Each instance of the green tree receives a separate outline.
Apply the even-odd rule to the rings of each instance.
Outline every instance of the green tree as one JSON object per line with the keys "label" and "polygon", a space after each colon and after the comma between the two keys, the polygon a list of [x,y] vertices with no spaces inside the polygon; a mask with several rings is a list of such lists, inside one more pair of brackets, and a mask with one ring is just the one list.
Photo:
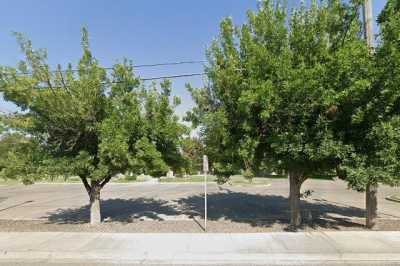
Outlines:
{"label": "green tree", "polygon": [[[1,114],[0,117],[0,178],[5,179],[11,179],[9,178],[17,179],[21,181],[25,184],[31,184],[35,178],[32,174],[24,172],[24,169],[19,169],[22,165],[26,166],[29,160],[33,162],[33,155],[37,149],[36,143],[32,142],[30,138],[23,135],[18,132],[9,130],[8,121],[16,115],[12,114]],[[15,158],[19,158],[18,160]]]}
{"label": "green tree", "polygon": [[49,168],[47,172],[49,174],[51,167],[50,161],[43,157],[44,154],[40,152],[38,144],[30,138],[17,133],[10,133],[2,136],[0,142],[0,178],[5,179],[16,179],[26,185],[33,184],[39,176],[39,173],[45,174],[40,170],[47,162]]}
{"label": "green tree", "polygon": [[[356,4],[347,5],[338,0],[331,0],[318,5],[315,0],[308,9],[303,5],[292,13],[289,20],[285,6],[280,5],[280,1],[263,1],[256,12],[248,11],[248,21],[240,27],[235,27],[231,18],[224,19],[221,24],[221,32],[218,39],[212,44],[207,53],[210,65],[206,68],[210,84],[202,89],[191,89],[196,106],[187,117],[201,126],[201,134],[205,142],[205,149],[211,149],[217,153],[213,158],[218,164],[224,165],[226,170],[249,169],[254,171],[262,165],[273,165],[289,172],[290,190],[289,200],[291,215],[291,226],[297,226],[301,223],[300,207],[301,185],[307,178],[316,173],[334,168],[352,149],[351,145],[346,145],[333,133],[337,114],[337,98],[348,93],[348,84],[342,82],[332,85],[331,69],[337,62],[337,57],[348,63],[354,60],[354,55],[365,57],[366,46],[360,36],[360,23]],[[359,88],[366,85],[350,72],[349,76],[351,84],[360,82]],[[346,53],[349,48],[352,52]]]}
{"label": "green tree", "polygon": [[[348,112],[340,114],[341,126],[338,136],[353,146],[353,153],[341,163],[346,173],[346,179],[352,188],[359,191],[366,191],[367,220],[366,225],[370,228],[374,226],[377,215],[377,202],[376,193],[379,182],[390,185],[398,185],[400,181],[398,174],[400,168],[399,159],[400,148],[399,144],[400,136],[399,132],[400,94],[398,88],[400,81],[400,74],[398,70],[400,66],[399,34],[400,26],[400,6],[398,1],[389,0],[379,17],[380,35],[380,42],[369,60],[353,60],[346,71],[342,66],[341,72],[358,72],[368,78],[364,83],[365,90],[355,86],[350,92],[351,97],[343,97],[339,104]],[[358,56],[353,58],[362,58]]]}
{"label": "green tree", "polygon": [[[31,42],[19,34],[15,34],[26,59],[20,62],[18,68],[4,67],[0,68],[0,89],[6,100],[13,102],[24,111],[11,120],[10,128],[22,133],[36,143],[35,152],[26,152],[24,157],[18,152],[13,159],[18,167],[6,169],[8,175],[18,175],[51,176],[56,175],[79,176],[90,198],[90,220],[92,225],[101,222],[100,203],[100,191],[116,174],[131,171],[137,173],[165,174],[169,166],[174,167],[175,163],[180,160],[179,146],[182,134],[187,129],[178,123],[178,119],[174,113],[174,107],[169,104],[171,85],[167,80],[161,84],[162,92],[157,92],[155,83],[148,89],[140,79],[134,75],[132,64],[126,60],[114,66],[110,76],[90,51],[87,30],[82,28],[82,42],[83,54],[75,72],[70,64],[64,73],[59,65],[56,71],[51,71],[46,61],[46,51],[41,49],[33,50]],[[29,71],[30,75],[20,75]]]}
{"label": "green tree", "polygon": [[0,113],[0,134],[4,134],[2,133],[6,131],[6,128],[4,122],[4,114]]}
{"label": "green tree", "polygon": [[189,174],[196,174],[200,171],[202,170],[202,157],[204,153],[204,148],[202,143],[200,139],[196,137],[188,137],[183,140],[182,145],[182,152],[185,159],[185,172]]}
{"label": "green tree", "polygon": [[0,135],[0,172],[2,171],[1,170],[7,167],[7,159],[8,153],[14,150],[17,145],[24,141],[24,137],[20,135],[15,133],[4,133]]}
{"label": "green tree", "polygon": [[166,163],[167,167],[166,171],[162,171],[163,173],[167,172],[169,168],[178,173],[185,163],[181,152],[181,148],[184,134],[190,133],[187,127],[179,123],[179,117],[174,114],[174,108],[180,104],[180,98],[176,97],[176,96],[172,98],[172,104],[170,103],[171,93],[171,81],[165,80],[160,85],[161,89],[161,93],[154,87],[151,89],[144,92],[146,100],[145,107],[146,119],[148,122],[148,127],[147,132],[150,141],[156,144],[157,150],[161,153],[162,157],[161,159]]}

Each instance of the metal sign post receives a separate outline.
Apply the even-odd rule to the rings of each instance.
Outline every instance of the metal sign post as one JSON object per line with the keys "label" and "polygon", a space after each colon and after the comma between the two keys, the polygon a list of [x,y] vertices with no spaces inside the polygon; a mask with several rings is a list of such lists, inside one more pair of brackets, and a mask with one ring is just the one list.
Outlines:
{"label": "metal sign post", "polygon": [[207,155],[204,155],[203,158],[203,163],[204,181],[204,229],[206,232],[207,228],[207,174],[209,170],[208,162],[208,158]]}

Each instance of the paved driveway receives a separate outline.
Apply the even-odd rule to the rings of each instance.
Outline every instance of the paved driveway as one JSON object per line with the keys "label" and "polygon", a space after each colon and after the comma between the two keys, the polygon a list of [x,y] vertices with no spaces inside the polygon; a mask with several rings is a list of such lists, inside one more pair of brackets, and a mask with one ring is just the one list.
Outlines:
{"label": "paved driveway", "polygon": [[[128,222],[138,220],[188,220],[194,217],[202,217],[203,209],[203,184],[108,184],[102,192],[102,212],[103,218],[115,221]],[[88,220],[88,197],[82,184],[37,184],[29,186],[0,186],[0,219],[25,220],[48,220],[59,223],[80,223]],[[270,186],[220,186],[210,183],[208,201],[209,219],[214,220],[247,221],[267,220],[271,223],[288,219],[288,182],[284,179],[269,179]],[[309,189],[314,191],[311,196],[302,202],[305,217],[316,219],[321,218],[328,221],[343,221],[355,219],[362,219],[364,215],[364,194],[349,190],[343,181],[307,180],[303,186],[304,190]],[[385,200],[386,196],[399,192],[399,188],[393,188],[382,186],[379,189],[379,217],[389,219],[395,219],[400,218],[400,204]]]}

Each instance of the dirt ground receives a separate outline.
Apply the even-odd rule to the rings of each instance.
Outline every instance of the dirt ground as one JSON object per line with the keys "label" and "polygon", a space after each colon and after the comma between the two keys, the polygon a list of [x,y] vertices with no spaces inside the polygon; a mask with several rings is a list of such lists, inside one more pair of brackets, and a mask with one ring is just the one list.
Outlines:
{"label": "dirt ground", "polygon": [[[78,224],[62,224],[52,223],[45,221],[24,221],[0,220],[0,232],[93,232],[116,233],[201,233],[205,232],[214,233],[249,233],[272,232],[290,231],[287,221],[277,222],[271,225],[266,221],[258,221],[251,223],[245,221],[241,222],[223,221],[207,221],[207,231],[204,230],[204,222],[195,220],[191,221],[137,221],[128,223],[114,222],[103,222],[103,224],[96,226],[92,226],[88,223]],[[356,231],[369,230],[364,227],[364,220],[360,219],[356,221],[348,221],[341,224],[324,220],[313,221],[312,223],[306,223],[296,231],[319,231],[323,230],[328,231],[342,230]],[[373,230],[382,231],[400,231],[400,220],[391,220],[379,219],[376,226]]]}

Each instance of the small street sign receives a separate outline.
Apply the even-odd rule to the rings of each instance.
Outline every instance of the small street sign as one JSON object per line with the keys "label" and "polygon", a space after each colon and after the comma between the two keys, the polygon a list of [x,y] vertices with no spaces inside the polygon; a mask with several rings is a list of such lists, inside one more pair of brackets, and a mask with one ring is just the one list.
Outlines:
{"label": "small street sign", "polygon": [[208,173],[209,170],[208,159],[207,155],[203,155],[203,171],[204,173]]}

